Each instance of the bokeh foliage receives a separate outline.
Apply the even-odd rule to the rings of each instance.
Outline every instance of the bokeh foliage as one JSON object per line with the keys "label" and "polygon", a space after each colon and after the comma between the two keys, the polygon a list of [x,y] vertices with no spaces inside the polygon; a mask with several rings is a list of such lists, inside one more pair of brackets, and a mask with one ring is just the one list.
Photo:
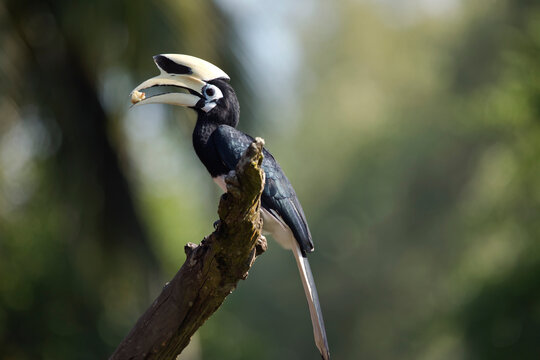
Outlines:
{"label": "bokeh foliage", "polygon": [[[0,359],[105,358],[181,263],[184,242],[197,241],[212,230],[218,193],[190,148],[193,113],[158,106],[129,110],[127,95],[133,86],[156,72],[149,56],[162,52],[189,53],[215,62],[229,73],[242,103],[241,129],[257,129],[290,177],[306,210],[317,250],[310,258],[320,292],[332,352],[336,359],[534,359],[540,355],[540,165],[540,5],[530,0],[487,0],[461,3],[436,15],[400,1],[347,1],[315,3],[294,29],[303,58],[294,92],[294,124],[281,106],[268,106],[257,78],[242,69],[246,51],[239,35],[251,30],[213,2],[172,1],[6,1],[0,5],[0,285]],[[269,251],[259,259],[248,278],[201,330],[190,356],[196,359],[305,359],[317,357],[302,291],[292,256],[271,243]]]}

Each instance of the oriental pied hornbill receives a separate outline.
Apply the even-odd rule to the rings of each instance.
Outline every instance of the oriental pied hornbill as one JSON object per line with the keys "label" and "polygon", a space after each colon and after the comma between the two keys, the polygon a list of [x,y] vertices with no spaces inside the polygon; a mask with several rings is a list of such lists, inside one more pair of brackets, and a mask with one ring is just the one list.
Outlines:
{"label": "oriental pied hornbill", "polygon": [[[239,121],[240,108],[235,92],[229,84],[230,79],[226,73],[211,63],[192,56],[172,54],[154,56],[154,60],[161,74],[143,82],[132,91],[131,98],[134,104],[164,103],[192,108],[197,112],[198,117],[193,134],[193,143],[196,153],[214,180],[226,192],[224,178],[236,165],[245,150],[254,139],[236,129]],[[315,285],[306,254],[312,252],[314,248],[311,236],[303,210],[292,186],[278,163],[265,148],[262,165],[266,178],[265,186],[261,198],[263,224],[263,230],[271,234],[284,247],[292,250],[296,259],[309,306],[316,344],[324,360],[329,359],[329,351],[323,319]],[[155,86],[172,86],[187,89],[190,93],[168,92],[148,97],[141,91]]]}

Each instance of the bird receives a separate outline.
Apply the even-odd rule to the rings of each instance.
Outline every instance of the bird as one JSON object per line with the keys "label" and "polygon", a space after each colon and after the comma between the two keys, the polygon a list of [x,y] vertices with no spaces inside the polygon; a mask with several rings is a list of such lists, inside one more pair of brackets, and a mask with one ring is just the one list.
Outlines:
{"label": "bird", "polygon": [[[196,154],[219,187],[226,192],[225,176],[234,169],[245,149],[254,141],[252,137],[238,130],[240,107],[236,94],[230,83],[230,78],[223,70],[209,62],[193,56],[177,54],[162,54],[152,57],[161,74],[140,83],[130,94],[133,106],[156,103],[182,106],[193,109],[198,114],[192,137],[193,146]],[[263,233],[271,235],[284,248],[292,250],[297,264],[309,307],[315,342],[323,360],[331,359],[321,308],[313,276],[307,257],[314,249],[313,241],[304,212],[293,187],[279,164],[267,149],[263,148],[262,168],[265,174],[265,183],[261,198],[261,213],[263,220]],[[144,91],[155,87],[164,91],[148,97]],[[172,91],[170,87],[187,90],[187,92]]]}

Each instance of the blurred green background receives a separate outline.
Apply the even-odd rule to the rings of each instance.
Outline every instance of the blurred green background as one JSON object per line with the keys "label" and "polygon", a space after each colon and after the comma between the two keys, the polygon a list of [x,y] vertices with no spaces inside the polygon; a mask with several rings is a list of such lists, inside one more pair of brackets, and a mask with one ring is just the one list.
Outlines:
{"label": "blurred green background", "polygon": [[[186,53],[209,60],[229,73],[242,105],[241,130],[262,137],[288,174],[304,206],[317,249],[310,259],[318,286],[333,359],[540,359],[540,3],[532,0],[476,0],[252,1],[230,0],[203,1],[1,0],[0,9],[0,359],[106,359],[184,260],[183,244],[198,241],[211,232],[220,193],[191,149],[194,112],[155,104],[129,110],[129,91],[138,83],[157,74],[151,56],[160,53]],[[271,241],[269,251],[258,259],[249,276],[197,334],[181,359],[317,359],[308,312],[293,256]]]}

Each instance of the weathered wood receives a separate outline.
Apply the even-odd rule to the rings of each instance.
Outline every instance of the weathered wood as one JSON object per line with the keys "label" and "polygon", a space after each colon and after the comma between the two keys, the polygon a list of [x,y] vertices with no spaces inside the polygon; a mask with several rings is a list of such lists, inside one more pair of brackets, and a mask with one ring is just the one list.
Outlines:
{"label": "weathered wood", "polygon": [[222,304],[226,296],[232,292],[240,279],[245,279],[255,257],[266,250],[266,240],[261,236],[262,222],[260,215],[260,196],[264,187],[264,173],[261,168],[263,140],[258,137],[245,152],[235,171],[226,178],[228,192],[221,196],[218,212],[220,218],[215,231],[198,245],[189,242],[185,247],[186,257],[185,262],[173,279],[167,283],[159,296],[141,317],[110,358],[110,360],[129,359],[175,359],[188,344],[192,335]]}

